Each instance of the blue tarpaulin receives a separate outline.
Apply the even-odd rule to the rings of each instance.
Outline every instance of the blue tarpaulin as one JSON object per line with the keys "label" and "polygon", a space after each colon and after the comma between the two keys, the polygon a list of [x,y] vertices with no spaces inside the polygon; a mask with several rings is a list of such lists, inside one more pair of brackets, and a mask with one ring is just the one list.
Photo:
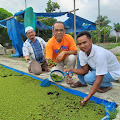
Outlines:
{"label": "blue tarpaulin", "polygon": [[63,15],[67,14],[67,12],[61,12],[57,13],[36,13],[35,12],[36,16],[42,17],[40,16],[46,17],[50,17],[54,18],[55,17],[59,17]]}
{"label": "blue tarpaulin", "polygon": [[22,17],[23,19],[24,17],[25,10],[22,11],[18,12],[14,14],[14,16],[18,16],[18,15]]}
{"label": "blue tarpaulin", "polygon": [[40,21],[37,21],[36,27],[39,29],[45,30],[52,29],[52,27],[46,25]]}
{"label": "blue tarpaulin", "polygon": [[3,20],[0,20],[0,26],[7,28],[6,22],[4,18]]}
{"label": "blue tarpaulin", "polygon": [[[114,112],[116,107],[116,102],[110,102],[106,100],[104,100],[93,96],[89,99],[92,100],[97,104],[103,104],[105,106],[106,116],[100,120],[110,120],[110,113],[108,112]],[[83,93],[79,91],[78,91],[68,88],[62,87],[64,86],[57,85],[53,83],[50,84],[55,85],[61,89],[65,91],[74,95],[76,95],[83,98],[87,96],[87,94]],[[24,75],[27,75],[33,78],[38,80],[43,81],[42,79],[31,75],[27,73],[22,72],[13,68],[3,65],[2,66],[4,67],[14,71],[20,73]]]}
{"label": "blue tarpaulin", "polygon": [[[92,30],[96,30],[96,24],[90,21],[80,17],[76,15],[76,33],[80,33],[79,32],[87,30],[88,31]],[[68,12],[67,17],[70,17],[64,22],[66,29],[67,27],[66,32],[67,33],[75,32],[74,31],[74,14],[70,13],[69,14]]]}
{"label": "blue tarpaulin", "polygon": [[23,42],[21,36],[21,34],[18,23],[17,23],[16,19],[12,18],[13,19],[7,20],[7,30],[10,40],[12,40],[12,44],[16,51],[16,54],[11,55],[15,57],[22,56],[23,55],[21,47],[22,49],[23,45]]}
{"label": "blue tarpaulin", "polygon": [[[8,28],[7,29],[7,30],[10,40],[12,40],[12,44],[16,51],[16,54],[11,56],[17,57],[22,56],[22,50],[23,42],[21,36],[21,34],[26,37],[25,35],[24,24],[25,23],[18,23],[14,17],[19,15],[20,16],[23,18],[24,18],[25,10],[15,13],[13,18],[6,20],[1,20],[0,22],[0,26]],[[61,12],[57,13],[35,13],[36,17],[38,16],[41,17],[41,16],[44,17],[50,17],[54,18],[55,17],[59,17],[63,15],[67,14],[68,19],[65,21],[64,22],[66,30],[66,33],[69,33],[74,32],[74,14],[66,12]],[[81,31],[88,30],[86,31],[92,30],[96,30],[96,26],[95,23],[94,23],[90,21],[80,17],[76,15],[76,34],[80,32]],[[52,29],[52,27],[46,25],[40,21],[36,21],[36,27],[39,29],[45,30],[49,29]]]}

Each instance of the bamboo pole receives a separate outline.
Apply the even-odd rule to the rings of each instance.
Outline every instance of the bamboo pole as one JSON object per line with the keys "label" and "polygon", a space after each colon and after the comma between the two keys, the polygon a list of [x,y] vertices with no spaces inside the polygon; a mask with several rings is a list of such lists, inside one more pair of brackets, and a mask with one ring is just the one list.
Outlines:
{"label": "bamboo pole", "polygon": [[98,45],[100,41],[100,0],[98,0]]}
{"label": "bamboo pole", "polygon": [[75,0],[74,1],[74,39],[76,44],[76,15],[75,10],[76,12],[75,7]]}
{"label": "bamboo pole", "polygon": [[49,19],[53,17],[44,17],[46,18],[38,19],[38,21],[43,20]]}
{"label": "bamboo pole", "polygon": [[76,9],[68,12],[65,14],[69,13],[79,10],[79,8]]}
{"label": "bamboo pole", "polygon": [[14,18],[14,16],[10,16],[12,17],[9,17],[5,19],[6,21],[10,19]]}

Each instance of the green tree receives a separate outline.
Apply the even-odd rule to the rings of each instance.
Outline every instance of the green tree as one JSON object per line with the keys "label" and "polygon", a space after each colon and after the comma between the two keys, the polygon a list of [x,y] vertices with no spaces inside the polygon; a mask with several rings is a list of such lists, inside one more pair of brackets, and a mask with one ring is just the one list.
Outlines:
{"label": "green tree", "polygon": [[103,26],[105,27],[102,27],[101,32],[101,42],[109,42],[109,39],[110,31],[112,27],[107,26]]}
{"label": "green tree", "polygon": [[47,4],[47,8],[46,9],[45,8],[46,12],[50,12],[51,13],[55,11],[57,8],[59,11],[60,7],[57,2],[53,2],[50,0],[49,0]]}
{"label": "green tree", "polygon": [[42,23],[43,22],[45,25],[53,27],[52,26],[53,24],[57,19],[50,18],[46,19],[43,18],[42,20],[42,17],[40,17]]}
{"label": "green tree", "polygon": [[[101,37],[100,41],[101,43],[104,42],[108,42],[109,38],[110,30],[113,28],[108,24],[111,22],[108,18],[107,16],[100,16],[100,36],[101,34],[100,38]],[[97,19],[95,22],[97,25],[96,24],[97,28],[96,31],[92,31],[91,33],[93,38],[94,38],[94,42],[97,42],[98,40],[98,16]]]}
{"label": "green tree", "polygon": [[120,30],[120,23],[114,24],[116,23],[113,23],[114,27],[114,29],[116,32],[116,36],[115,40],[116,44],[118,42],[120,42],[120,38],[118,33]]}
{"label": "green tree", "polygon": [[[49,0],[47,4],[47,8],[45,9],[47,13],[48,12],[51,13],[55,11],[57,8],[59,11],[60,7],[57,2],[53,2],[50,0]],[[38,30],[37,28],[37,35],[38,33],[40,37],[41,36],[45,41],[49,41],[47,40],[52,37],[52,31],[50,30]],[[58,20],[53,18],[48,18],[48,19],[44,17],[38,17],[37,20],[39,19],[39,20],[45,24],[45,25],[50,26],[52,27],[53,23]],[[43,19],[45,20],[42,20]]]}
{"label": "green tree", "polygon": [[93,42],[93,43],[97,43],[98,41],[98,25],[96,25],[96,30],[92,31],[91,30],[91,35]]}
{"label": "green tree", "polygon": [[[107,25],[111,22],[108,18],[107,16],[100,16],[100,25],[101,27],[108,26],[110,25]],[[98,18],[97,16],[97,20],[94,22],[98,24]]]}
{"label": "green tree", "polygon": [[[11,41],[9,38],[8,34],[7,33],[7,28],[5,28],[1,26],[0,27],[0,44],[2,44],[4,46],[7,42],[10,46],[12,42]],[[10,17],[14,15],[3,8],[0,8],[0,20],[2,20]]]}
{"label": "green tree", "polygon": [[3,8],[0,8],[0,20],[6,19],[7,18],[12,16],[14,15]]}
{"label": "green tree", "polygon": [[113,24],[115,29],[116,28],[118,30],[120,30],[120,23],[115,24],[114,22]]}
{"label": "green tree", "polygon": [[[24,22],[24,18],[23,18],[19,15],[17,16],[16,17],[17,22],[23,23]],[[21,9],[20,11],[22,11]]]}
{"label": "green tree", "polygon": [[[49,41],[47,40],[52,37],[52,30],[40,30],[38,28],[36,32],[38,36],[38,33],[40,37],[41,36],[45,41]],[[46,19],[45,17],[38,17],[37,20],[39,20],[45,24],[45,25],[50,26],[52,27],[53,23],[57,20],[56,19],[50,18]]]}

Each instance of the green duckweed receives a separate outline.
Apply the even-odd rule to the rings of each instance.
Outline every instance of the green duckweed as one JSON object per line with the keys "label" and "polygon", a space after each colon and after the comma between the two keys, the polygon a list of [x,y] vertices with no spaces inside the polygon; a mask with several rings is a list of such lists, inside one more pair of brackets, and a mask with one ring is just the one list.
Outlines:
{"label": "green duckweed", "polygon": [[52,81],[53,80],[57,82],[58,82],[64,79],[63,78],[63,77],[56,74],[51,74]]}
{"label": "green duckweed", "polygon": [[26,75],[23,75],[5,68],[0,66],[0,86],[1,84],[0,91],[0,120],[99,120],[106,116],[105,110],[103,105],[99,104],[96,104],[92,101],[88,101],[86,105],[81,107],[80,103],[83,99],[82,97],[76,96],[65,91],[61,89],[54,85],[50,85],[49,87],[41,87],[40,84],[41,81],[35,79]]}

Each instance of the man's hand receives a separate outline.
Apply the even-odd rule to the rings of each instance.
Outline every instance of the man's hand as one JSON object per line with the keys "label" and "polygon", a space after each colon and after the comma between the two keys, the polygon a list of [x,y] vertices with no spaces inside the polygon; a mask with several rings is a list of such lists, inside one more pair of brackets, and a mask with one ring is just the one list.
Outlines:
{"label": "man's hand", "polygon": [[25,55],[27,56],[24,56],[25,61],[30,61],[30,59],[29,55]]}
{"label": "man's hand", "polygon": [[63,51],[60,53],[59,54],[56,58],[56,59],[58,62],[61,61],[61,60],[64,56],[66,53],[66,51]]}
{"label": "man's hand", "polygon": [[88,100],[93,96],[100,86],[101,83],[103,79],[104,75],[98,75],[97,74],[96,79],[87,97],[85,97],[81,103],[83,104],[81,105],[85,105]]}
{"label": "man's hand", "polygon": [[54,60],[49,59],[47,59],[48,66],[53,67],[57,64],[53,61]]}
{"label": "man's hand", "polygon": [[89,100],[88,96],[86,97],[85,97],[81,103],[83,105],[85,105],[88,100]]}
{"label": "man's hand", "polygon": [[67,72],[72,71],[72,68],[68,68],[63,71],[69,73]]}

